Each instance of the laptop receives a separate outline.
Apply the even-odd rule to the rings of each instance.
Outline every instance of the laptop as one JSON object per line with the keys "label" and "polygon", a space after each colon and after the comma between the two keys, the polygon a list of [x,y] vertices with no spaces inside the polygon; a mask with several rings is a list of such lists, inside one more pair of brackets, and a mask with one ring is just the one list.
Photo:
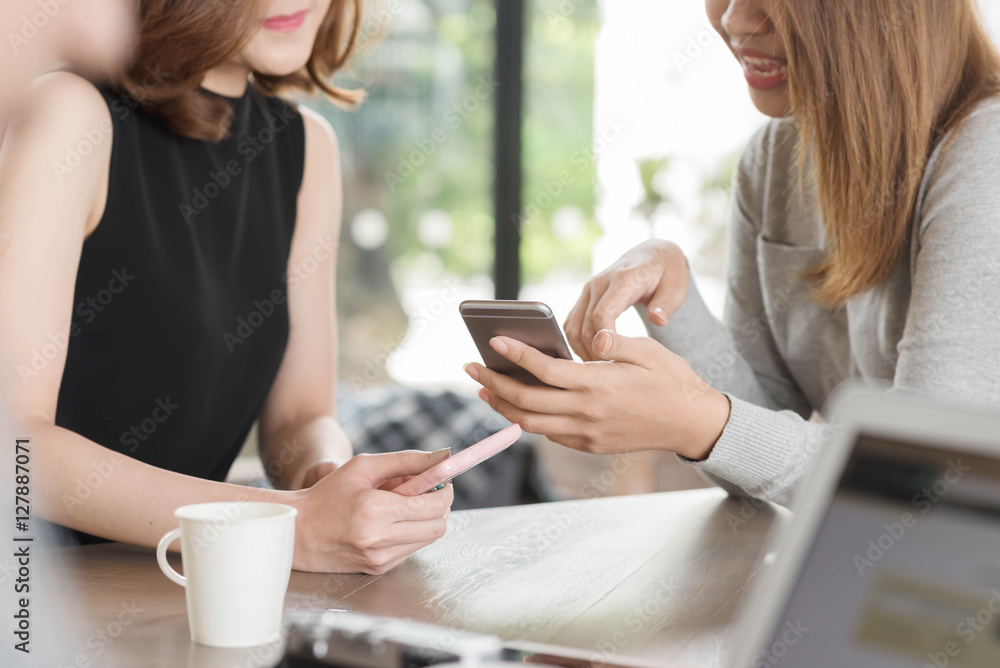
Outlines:
{"label": "laptop", "polygon": [[730,664],[734,668],[948,668],[1000,668],[1000,416],[947,407],[926,399],[901,398],[850,389],[833,400],[831,413],[839,429],[815,461],[794,509],[795,518],[782,533],[777,557],[769,560],[742,607]]}

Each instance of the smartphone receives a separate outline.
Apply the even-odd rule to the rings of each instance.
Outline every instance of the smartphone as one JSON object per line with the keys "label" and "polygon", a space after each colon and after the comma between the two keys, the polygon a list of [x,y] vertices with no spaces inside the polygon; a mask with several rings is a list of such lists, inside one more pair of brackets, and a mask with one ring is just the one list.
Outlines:
{"label": "smartphone", "polygon": [[514,424],[435,465],[423,473],[394,488],[393,492],[406,496],[416,496],[442,488],[449,481],[455,477],[505,450],[518,440],[522,434],[520,426]]}
{"label": "smartphone", "polygon": [[460,312],[484,361],[486,367],[529,385],[544,386],[544,384],[529,372],[509,361],[491,348],[489,342],[494,336],[505,336],[524,343],[551,357],[569,360],[573,358],[564,336],[549,307],[541,302],[517,301],[465,301],[460,304]]}

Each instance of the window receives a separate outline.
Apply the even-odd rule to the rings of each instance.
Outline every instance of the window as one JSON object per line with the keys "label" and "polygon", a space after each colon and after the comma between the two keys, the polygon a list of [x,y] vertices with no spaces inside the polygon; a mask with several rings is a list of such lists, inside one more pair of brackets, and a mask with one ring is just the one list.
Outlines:
{"label": "window", "polygon": [[[487,0],[411,0],[384,3],[374,22],[390,28],[374,49],[369,49],[344,85],[361,85],[368,91],[368,99],[358,113],[343,112],[323,103],[318,109],[330,119],[340,139],[345,188],[345,212],[338,275],[338,305],[341,340],[341,381],[359,390],[390,380],[416,386],[451,386],[466,380],[461,366],[479,357],[457,312],[461,300],[492,298],[496,222],[494,212],[496,112],[498,96],[517,92],[495,76],[497,12],[511,9]],[[594,165],[591,143],[593,120],[593,47],[599,24],[594,1],[537,0],[526,3],[522,27],[525,47],[523,116],[512,119],[522,124],[525,215],[500,221],[521,230],[522,277],[530,288],[554,281],[565,294],[578,290],[590,271],[590,247],[599,232],[594,215]]]}

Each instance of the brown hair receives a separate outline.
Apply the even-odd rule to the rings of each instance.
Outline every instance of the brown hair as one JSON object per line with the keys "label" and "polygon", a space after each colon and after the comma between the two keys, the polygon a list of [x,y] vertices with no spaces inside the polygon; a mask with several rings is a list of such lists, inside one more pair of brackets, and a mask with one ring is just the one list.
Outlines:
{"label": "brown hair", "polygon": [[908,237],[923,176],[930,154],[948,132],[957,126],[979,102],[1000,92],[1000,56],[983,28],[973,0],[783,0],[775,21],[788,50],[791,109],[800,135],[800,166],[814,169],[829,249],[828,258],[804,277],[817,283],[816,299],[837,306],[885,281],[899,262]]}
{"label": "brown hair", "polygon": [[[205,94],[199,87],[205,73],[232,58],[244,48],[258,28],[263,14],[263,0],[141,0],[138,41],[130,65],[111,79],[113,84],[142,109],[162,119],[172,131],[182,136],[210,141],[218,141],[228,136],[232,113],[231,106],[220,98]],[[311,92],[319,89],[336,102],[351,106],[360,101],[363,93],[333,86],[328,80],[348,64],[359,38],[363,0],[333,0],[319,30],[311,56],[302,70],[283,77],[272,77],[254,73],[254,86],[269,96],[292,90]]]}

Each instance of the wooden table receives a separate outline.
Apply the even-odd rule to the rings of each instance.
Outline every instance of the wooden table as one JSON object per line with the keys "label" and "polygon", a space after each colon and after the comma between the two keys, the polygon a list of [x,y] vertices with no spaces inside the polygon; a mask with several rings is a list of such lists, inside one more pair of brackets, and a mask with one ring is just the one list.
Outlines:
{"label": "wooden table", "polygon": [[[718,666],[730,633],[735,604],[755,573],[768,528],[788,518],[787,511],[766,506],[755,511],[715,489],[452,513],[448,535],[389,574],[380,577],[292,573],[285,611],[345,608],[383,616],[395,616],[498,635],[507,640],[533,641],[569,647],[607,661]],[[83,629],[110,629],[119,631],[92,665],[234,667],[273,666],[281,656],[277,646],[239,650],[221,650],[194,645],[189,639],[183,590],[159,572],[152,550],[117,543],[65,549],[70,561],[60,570],[61,586],[76,588]],[[120,631],[114,624],[127,604],[139,610]]]}

